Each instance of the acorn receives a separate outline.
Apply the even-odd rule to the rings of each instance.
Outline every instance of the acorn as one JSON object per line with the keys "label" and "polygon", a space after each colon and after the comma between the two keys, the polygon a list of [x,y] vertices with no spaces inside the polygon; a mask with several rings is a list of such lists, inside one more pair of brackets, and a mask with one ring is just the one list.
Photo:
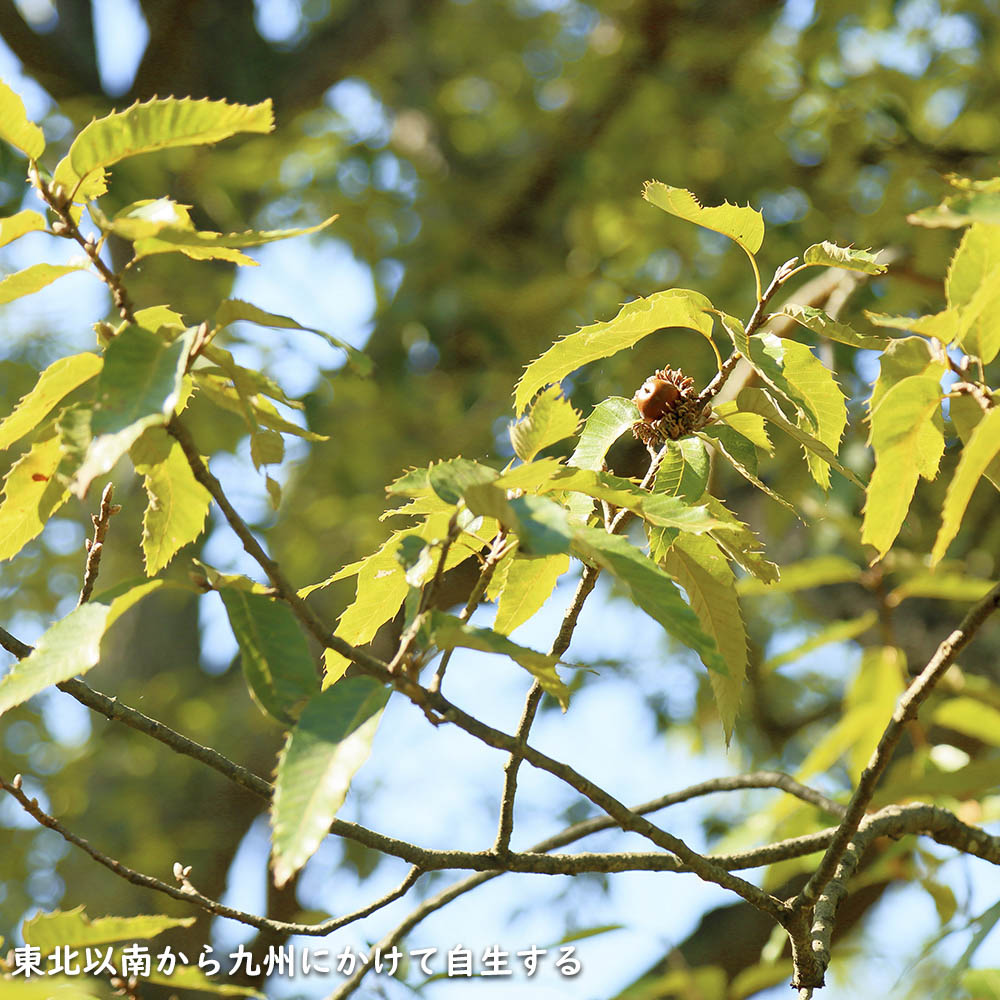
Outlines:
{"label": "acorn", "polygon": [[679,389],[675,385],[663,378],[654,375],[648,378],[634,395],[633,399],[643,419],[648,422],[652,422],[661,418],[674,408],[681,395]]}

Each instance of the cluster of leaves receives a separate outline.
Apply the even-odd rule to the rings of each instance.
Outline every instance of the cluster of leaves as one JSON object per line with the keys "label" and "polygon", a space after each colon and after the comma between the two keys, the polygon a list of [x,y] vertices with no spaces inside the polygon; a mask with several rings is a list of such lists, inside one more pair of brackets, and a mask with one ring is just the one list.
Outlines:
{"label": "cluster of leaves", "polygon": [[[968,227],[947,274],[947,310],[918,318],[870,315],[878,330],[907,331],[909,336],[857,331],[817,308],[787,303],[769,316],[765,308],[776,291],[809,267],[838,268],[874,276],[885,270],[876,253],[823,243],[811,246],[763,288],[756,258],[765,236],[762,214],[747,206],[702,207],[689,191],[651,181],[645,199],[673,216],[725,235],[746,252],[756,283],[756,307],[745,324],[694,290],[671,288],[627,303],[613,319],[571,332],[527,366],[515,390],[510,440],[516,457],[503,470],[459,457],[409,471],[391,484],[385,519],[406,519],[373,554],[298,592],[298,599],[339,580],[355,579],[357,593],[334,632],[343,650],[364,646],[402,612],[404,638],[394,668],[415,674],[435,656],[459,647],[506,655],[567,709],[571,688],[559,673],[563,650],[545,653],[519,645],[509,635],[542,607],[575,558],[589,573],[605,572],[678,643],[697,654],[708,670],[727,741],[731,738],[747,668],[747,636],[738,591],[779,584],[780,574],[755,533],[709,490],[714,455],[769,498],[804,517],[760,472],[775,429],[801,445],[810,476],[826,491],[834,471],[866,494],[862,540],[883,558],[900,531],[918,480],[936,477],[950,420],[963,445],[931,559],[936,564],[954,539],[975,486],[984,475],[1000,489],[1000,426],[985,368],[1000,352],[996,299],[1000,285],[999,184],[954,180],[959,193],[911,220],[924,226]],[[37,230],[77,240],[86,257],[77,265],[36,264],[0,281],[0,303],[10,302],[77,270],[92,270],[109,285],[122,323],[97,325],[98,350],[61,359],[39,373],[35,386],[0,423],[0,448],[30,442],[6,475],[0,511],[0,561],[16,557],[72,495],[82,498],[127,455],[149,494],[141,541],[148,580],[127,581],[94,597],[47,630],[34,651],[0,680],[0,713],[97,665],[102,638],[115,620],[149,592],[180,582],[160,575],[178,552],[201,535],[213,493],[205,460],[191,450],[184,422],[209,422],[224,410],[244,421],[256,468],[282,461],[285,434],[318,439],[278,409],[298,406],[267,374],[241,366],[218,341],[236,321],[303,330],[295,321],[232,298],[220,302],[212,318],[191,326],[166,303],[133,309],[120,275],[110,273],[100,254],[109,235],[132,244],[133,263],[156,253],[252,265],[245,249],[324,228],[332,219],[305,229],[224,234],[197,231],[186,207],[166,198],[138,201],[108,216],[100,208],[111,166],[130,156],[273,128],[269,103],[248,107],[210,101],[154,100],[102,118],[83,128],[50,175],[41,167],[45,141],[11,89],[0,86],[0,136],[29,158],[28,176],[48,208],[0,219],[0,245]],[[271,801],[275,883],[287,883],[316,851],[364,762],[391,690],[377,680],[349,672],[351,656],[326,647],[320,671],[287,596],[268,586],[198,564],[194,586],[219,591],[238,643],[247,684],[260,708],[288,730]],[[599,403],[584,422],[558,385],[581,366],[628,349],[665,328],[684,328],[708,340],[720,362],[717,383],[704,399],[708,407],[740,357],[750,368],[746,384],[695,433],[663,441],[642,483],[607,471],[608,451],[641,417],[633,401],[616,395]],[[875,469],[868,486],[838,456],[849,412],[837,379],[808,344],[765,329],[771,316],[789,319],[804,336],[881,352],[881,370],[869,403]],[[480,596],[498,603],[492,628],[434,608],[431,597],[443,574],[469,560],[482,564]],[[345,350],[357,370],[368,370],[366,357],[329,335],[313,330]],[[733,350],[723,363],[715,327]],[[84,212],[100,236],[81,236]],[[958,378],[946,392],[940,380],[950,371]],[[281,491],[266,479],[276,507]],[[624,534],[632,520],[642,531]]]}

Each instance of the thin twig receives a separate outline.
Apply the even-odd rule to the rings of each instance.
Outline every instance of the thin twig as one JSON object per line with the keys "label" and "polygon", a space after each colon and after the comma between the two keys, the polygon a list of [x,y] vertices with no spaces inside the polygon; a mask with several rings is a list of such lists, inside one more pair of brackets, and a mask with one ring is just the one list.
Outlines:
{"label": "thin twig", "polygon": [[78,601],[78,607],[87,602],[92,595],[98,576],[104,543],[110,523],[110,518],[121,510],[121,506],[112,503],[113,485],[110,481],[105,487],[101,499],[99,514],[90,516],[95,530],[93,539],[86,539],[87,556],[82,587]]}
{"label": "thin twig", "polygon": [[944,673],[985,622],[1000,606],[1000,582],[968,612],[957,629],[944,640],[923,670],[911,683],[899,700],[891,718],[858,782],[835,838],[815,872],[792,904],[793,909],[801,909],[812,905],[832,877],[874,794],[877,783],[889,762],[908,722],[916,717],[919,708]]}

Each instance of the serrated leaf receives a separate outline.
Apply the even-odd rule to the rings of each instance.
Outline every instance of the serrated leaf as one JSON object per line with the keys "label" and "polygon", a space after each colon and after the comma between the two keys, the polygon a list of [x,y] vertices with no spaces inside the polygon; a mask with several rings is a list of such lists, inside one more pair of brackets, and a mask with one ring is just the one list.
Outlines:
{"label": "serrated leaf", "polygon": [[731,740],[747,666],[746,632],[735,586],[735,578],[726,558],[711,538],[680,534],[665,555],[663,561],[664,567],[684,589],[705,633],[713,638],[728,668],[728,674],[722,675],[710,670],[709,677],[724,728],[727,746]]}
{"label": "serrated leaf", "polygon": [[836,622],[813,635],[803,642],[788,650],[767,659],[761,666],[762,673],[769,673],[786,664],[798,661],[809,653],[834,643],[842,643],[850,641],[867,631],[878,623],[878,614],[874,610],[857,618]]}
{"label": "serrated leaf", "polygon": [[267,133],[273,130],[273,117],[270,99],[251,107],[222,101],[154,98],[144,104],[136,103],[124,111],[112,113],[87,125],[74,139],[66,155],[55,170],[54,181],[78,202],[92,200],[107,191],[105,169],[127,157],[167,148],[218,142],[239,132]]}
{"label": "serrated leaf", "polygon": [[880,398],[871,415],[871,443],[875,452],[875,466],[868,486],[862,531],[862,543],[874,545],[881,559],[891,546],[906,517],[919,475],[932,479],[944,448],[944,441],[939,428],[941,391],[939,381],[932,375],[914,375],[897,382]]}
{"label": "serrated leaf", "polygon": [[22,98],[4,82],[0,79],[0,138],[14,146],[32,160],[36,160],[44,153],[45,143],[41,128],[29,120]]}
{"label": "serrated leaf", "polygon": [[11,708],[21,704],[50,686],[86,673],[99,662],[101,642],[106,632],[121,615],[139,600],[163,585],[161,580],[152,580],[134,585],[130,582],[95,596],[49,628],[42,636],[29,656],[17,662],[0,681],[0,716]]}
{"label": "serrated leaf", "polygon": [[863,569],[851,561],[840,556],[825,555],[782,566],[780,581],[765,587],[758,580],[746,579],[739,582],[738,587],[741,594],[771,594],[781,592],[787,593],[848,582],[859,582],[863,574]]}
{"label": "serrated leaf", "polygon": [[521,554],[527,555],[551,555],[568,552],[573,532],[567,509],[549,498],[540,496],[525,496],[508,498],[505,490],[489,482],[468,487],[464,497],[467,507],[474,513],[493,518],[518,537]]}
{"label": "serrated leaf", "polygon": [[[963,444],[967,445],[974,429],[984,416],[984,411],[974,399],[967,395],[960,395],[950,400],[949,414]],[[990,463],[984,472],[985,477],[1000,491],[1000,457]]]}
{"label": "serrated leaf", "polygon": [[32,390],[23,397],[11,413],[0,422],[0,450],[4,449],[37,426],[64,397],[98,373],[102,366],[102,357],[91,353],[84,353],[56,360],[42,372]]}
{"label": "serrated leaf", "polygon": [[842,465],[829,447],[817,438],[791,423],[785,418],[780,409],[766,391],[755,388],[745,388],[739,392],[737,403],[741,411],[758,413],[801,444],[850,481],[863,489],[864,485],[853,472]]}
{"label": "serrated leaf", "polygon": [[842,247],[827,241],[807,247],[803,255],[803,263],[808,266],[818,266],[837,267],[873,275],[882,274],[887,270],[887,266],[876,261],[880,251],[862,250],[851,247]]}
{"label": "serrated leaf", "polygon": [[540,557],[524,557],[514,558],[506,571],[493,627],[497,633],[507,636],[529,619],[542,607],[554,591],[558,578],[568,571],[570,560],[566,553]]}
{"label": "serrated leaf", "polygon": [[462,498],[468,487],[492,482],[498,477],[496,471],[473,461],[458,458],[435,464],[428,469],[428,484],[435,494],[441,499],[450,504],[457,504]]}
{"label": "serrated leaf", "polygon": [[319,691],[320,686],[315,662],[293,612],[287,605],[272,598],[233,587],[222,587],[219,591],[240,650],[243,669],[252,696],[262,710],[284,724],[293,725],[304,703]]}
{"label": "serrated leaf", "polygon": [[944,343],[949,343],[959,335],[960,317],[958,309],[948,309],[941,312],[918,317],[894,316],[866,311],[865,315],[872,324],[885,328],[896,329],[939,339]]}
{"label": "serrated leaf", "polygon": [[39,535],[49,519],[68,500],[69,492],[56,474],[63,456],[62,444],[54,428],[35,441],[30,450],[11,466],[4,480],[4,495],[0,507],[0,562],[12,558],[30,541]]}
{"label": "serrated leaf", "polygon": [[1000,192],[989,190],[970,190],[945,198],[940,205],[923,209],[907,216],[907,222],[929,228],[959,228],[976,222],[994,225],[1000,224]]}
{"label": "serrated leaf", "polygon": [[143,520],[142,546],[147,576],[154,576],[167,565],[181,548],[197,539],[202,532],[211,502],[211,494],[195,479],[181,446],[161,428],[150,428],[132,446],[130,454],[137,473],[144,476],[144,487],[149,499]]}
{"label": "serrated leaf", "polygon": [[994,406],[976,426],[962,451],[958,466],[947,490],[942,512],[942,523],[931,554],[931,566],[938,563],[957,534],[965,511],[976,485],[1000,452],[1000,408]]}
{"label": "serrated leaf", "polygon": [[878,334],[863,334],[856,331],[849,325],[833,320],[823,310],[793,302],[784,304],[774,315],[788,317],[803,327],[823,338],[858,348],[877,350],[882,350],[892,340],[889,336]]}
{"label": "serrated leaf", "polygon": [[43,216],[33,210],[23,210],[10,217],[0,219],[0,247],[5,246],[28,232],[46,230],[46,222]]}
{"label": "serrated leaf", "polygon": [[677,498],[689,504],[696,504],[706,490],[710,471],[710,460],[703,441],[695,437],[686,437],[676,441],[667,441],[665,454],[656,473],[651,492]]}
{"label": "serrated leaf", "polygon": [[114,337],[105,352],[104,364],[97,382],[97,395],[91,426],[94,436],[84,461],[70,485],[73,493],[82,499],[94,478],[107,472],[148,428],[166,423],[181,399],[186,364],[194,329],[170,343],[148,330],[130,324]]}
{"label": "serrated leaf", "polygon": [[721,411],[722,407],[716,408],[715,413],[725,424],[750,441],[759,449],[769,455],[773,455],[773,444],[767,432],[765,420],[761,415],[754,413],[744,413],[735,410],[735,400],[729,404],[723,404],[723,407],[732,405],[733,411],[724,416]]}
{"label": "serrated leaf", "polygon": [[390,691],[371,678],[357,677],[344,679],[314,697],[306,704],[279,757],[271,810],[272,840],[272,867],[276,886],[283,887],[315,852],[328,832],[330,824],[345,799],[353,777],[369,756],[372,743]]}
{"label": "serrated leaf", "polygon": [[556,671],[557,657],[541,653],[516,644],[504,636],[490,629],[474,627],[440,611],[435,611],[430,614],[429,625],[434,643],[441,651],[459,647],[508,656],[533,675],[546,692],[556,698],[564,711],[568,706],[569,692]]}
{"label": "serrated leaf", "polygon": [[734,561],[755,578],[766,583],[776,582],[780,577],[779,569],[775,564],[764,558],[762,544],[758,536],[743,523],[716,498],[706,494],[705,501],[712,516],[722,523],[722,527],[712,530],[711,535]]}
{"label": "serrated leaf", "polygon": [[85,265],[53,265],[39,262],[0,280],[0,305],[6,304],[24,296],[35,293],[66,274],[89,270]]}
{"label": "serrated leaf", "polygon": [[[760,334],[749,338],[750,360],[756,370],[766,376],[767,381],[792,402],[798,412],[800,428],[823,444],[832,454],[836,455],[847,418],[845,398],[833,375],[805,345],[769,334]],[[806,447],[806,456],[812,478],[825,490],[829,488],[829,468]]]}
{"label": "serrated leaf", "polygon": [[933,376],[939,380],[947,369],[946,361],[936,354],[929,342],[921,337],[909,337],[892,341],[887,347],[879,359],[880,372],[873,389],[869,404],[869,412],[873,411],[879,404],[884,395],[894,386],[904,379],[916,375]]}
{"label": "serrated leaf", "polygon": [[40,913],[25,921],[22,927],[22,935],[26,943],[39,948],[46,954],[60,946],[86,947],[122,941],[149,940],[168,930],[178,927],[189,927],[195,923],[195,917],[180,918],[163,915],[144,915],[129,917],[102,917],[91,920],[84,911],[85,906],[81,905],[71,910]]}
{"label": "serrated leaf", "polygon": [[736,242],[750,255],[757,254],[762,244],[765,230],[763,217],[760,212],[748,206],[743,207],[726,203],[716,207],[703,207],[693,193],[686,189],[673,187],[657,181],[649,181],[644,185],[643,198],[652,204],[671,214],[724,235]]}
{"label": "serrated leaf", "polygon": [[567,463],[574,467],[598,471],[602,469],[607,452],[617,439],[631,427],[640,417],[636,404],[631,400],[620,397],[610,397],[596,405],[585,423],[577,445]]}
{"label": "serrated leaf", "polygon": [[711,342],[712,318],[706,311],[712,307],[710,301],[700,293],[683,289],[671,289],[626,303],[614,319],[589,325],[559,340],[537,359],[527,366],[515,390],[515,413],[520,415],[539,389],[556,383],[589,362],[608,357],[633,346],[645,337],[663,328],[682,327],[696,331]]}
{"label": "serrated leaf", "polygon": [[577,527],[574,532],[573,553],[583,560],[607,570],[628,590],[634,603],[660,624],[667,632],[687,647],[695,651],[710,670],[726,675],[727,667],[713,639],[705,633],[694,611],[683,601],[671,577],[624,537],[610,534],[601,528]]}
{"label": "serrated leaf", "polygon": [[708,426],[697,435],[715,447],[740,475],[780,505],[801,519],[794,506],[764,483],[757,475],[757,456],[754,444],[725,423],[715,423]]}
{"label": "serrated leaf", "polygon": [[[360,374],[370,374],[374,365],[369,357],[345,341],[322,330],[302,325],[289,317],[268,312],[239,299],[229,299],[222,302],[216,312],[215,324],[222,327],[238,321],[245,321],[266,327],[301,330],[319,336],[332,346],[345,352],[350,363]],[[313,229],[321,228],[334,220],[335,216]],[[291,235],[312,231],[308,230],[288,231]]]}
{"label": "serrated leaf", "polygon": [[562,395],[558,386],[552,386],[537,397],[526,416],[510,427],[510,438],[516,455],[525,463],[532,461],[540,451],[576,433],[580,420],[580,415]]}
{"label": "serrated leaf", "polygon": [[1000,227],[976,223],[970,226],[966,231],[950,262],[946,276],[945,289],[949,307],[963,306],[970,302],[983,283],[995,273],[1000,264]]}
{"label": "serrated leaf", "polygon": [[130,242],[156,235],[166,229],[184,229],[194,232],[194,225],[190,217],[189,206],[181,205],[167,196],[156,199],[144,199],[127,205],[110,218],[105,215],[97,202],[91,203],[88,210],[92,220],[105,235],[113,235]]}
{"label": "serrated leaf", "polygon": [[675,527],[688,532],[703,533],[719,525],[711,517],[704,506],[694,506],[674,495],[647,492],[628,480],[606,473],[564,467],[554,474],[545,489],[567,490],[576,491],[632,511],[650,523],[662,527]]}

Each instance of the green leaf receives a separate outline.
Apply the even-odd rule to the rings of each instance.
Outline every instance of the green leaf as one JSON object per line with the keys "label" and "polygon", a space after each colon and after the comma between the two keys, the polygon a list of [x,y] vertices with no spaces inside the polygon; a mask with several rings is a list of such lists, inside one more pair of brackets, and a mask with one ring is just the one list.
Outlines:
{"label": "green leaf", "polygon": [[628,480],[605,473],[566,467],[557,471],[545,488],[576,491],[630,510],[652,524],[663,527],[675,527],[688,532],[703,533],[719,525],[708,513],[704,506],[692,506],[679,497],[662,493],[650,493]]}
{"label": "green leaf", "polygon": [[578,468],[599,471],[603,468],[605,458],[609,449],[622,434],[629,430],[634,423],[641,418],[635,403],[622,397],[610,397],[596,405],[585,423],[576,447],[567,464]]}
{"label": "green leaf", "polygon": [[959,335],[960,323],[959,310],[949,309],[938,313],[919,317],[893,316],[865,311],[866,318],[876,326],[907,331],[929,337],[934,337],[947,344]]}
{"label": "green leaf", "polygon": [[510,437],[515,453],[525,463],[532,461],[540,451],[576,433],[580,420],[580,415],[562,395],[558,386],[552,386],[537,397],[527,415],[520,421],[510,427]]}
{"label": "green leaf", "polygon": [[784,304],[774,315],[788,317],[801,326],[823,338],[857,348],[879,350],[883,350],[891,338],[881,334],[860,334],[849,325],[833,320],[823,310],[793,302]]}
{"label": "green leaf", "polygon": [[0,562],[12,558],[30,541],[39,535],[49,519],[68,500],[69,494],[64,483],[55,475],[63,457],[62,443],[53,426],[35,441],[30,450],[11,466],[4,480],[4,495],[0,507]]}
{"label": "green leaf", "polygon": [[687,647],[695,651],[710,670],[723,674],[727,674],[727,668],[713,638],[706,634],[693,610],[683,601],[670,576],[622,536],[609,534],[602,528],[577,527],[574,532],[573,553],[583,560],[607,570],[628,590],[634,603],[660,624],[667,632]]}
{"label": "green leaf", "polygon": [[949,308],[967,305],[975,296],[977,292],[988,279],[995,280],[994,276],[1000,264],[1000,227],[976,223],[967,229],[949,265],[946,277],[945,288]]}
{"label": "green leaf", "polygon": [[[334,347],[344,351],[351,366],[360,373],[366,375],[371,373],[374,365],[369,357],[343,340],[320,329],[304,326],[289,317],[268,312],[239,299],[227,299],[222,302],[216,312],[215,322],[220,328],[238,321],[245,321],[268,327],[286,329],[294,329],[315,334]],[[318,226],[307,229],[284,231],[289,235],[296,235],[320,229],[334,220],[330,219]]]}
{"label": "green leaf", "polygon": [[698,332],[711,342],[712,318],[706,311],[712,307],[710,301],[698,292],[682,289],[669,289],[644,298],[638,298],[625,305],[614,319],[589,325],[559,340],[541,356],[527,366],[515,390],[515,412],[520,415],[539,389],[558,382],[587,363],[611,356],[633,346],[645,337],[663,328],[684,327]]}
{"label": "green leaf", "polygon": [[794,439],[856,485],[863,489],[864,485],[852,471],[841,465],[837,457],[826,444],[789,422],[784,416],[775,402],[765,390],[754,388],[745,388],[739,392],[737,403],[741,411],[758,413]]}
{"label": "green leaf", "polygon": [[504,636],[490,629],[471,626],[454,617],[435,610],[430,617],[429,625],[435,645],[442,650],[459,647],[508,656],[533,675],[546,692],[556,698],[564,711],[568,706],[569,692],[556,671],[557,657],[541,653],[516,644]]}
{"label": "green leaf", "polygon": [[10,217],[0,219],[0,246],[5,246],[28,232],[46,230],[46,222],[44,217],[35,211],[23,210]]}
{"label": "green leaf", "polygon": [[518,537],[520,550],[523,555],[553,555],[568,552],[573,532],[567,509],[549,498],[540,496],[507,497],[506,490],[489,483],[470,486],[465,493],[465,501],[471,512],[493,518]]}
{"label": "green leaf", "polygon": [[273,114],[270,100],[251,106],[230,104],[223,101],[154,98],[144,104],[137,103],[125,110],[91,122],[74,139],[66,155],[54,171],[54,182],[77,202],[92,200],[107,191],[106,168],[130,156],[167,148],[218,142],[239,132],[267,133],[273,130]]}
{"label": "green leaf", "polygon": [[168,930],[178,927],[190,927],[196,922],[194,917],[171,917],[164,915],[143,915],[131,917],[102,917],[91,920],[84,911],[85,906],[81,905],[71,910],[37,914],[22,925],[22,935],[26,943],[39,948],[46,954],[61,946],[87,947],[115,942],[149,940]]}
{"label": "green leaf", "polygon": [[94,436],[85,460],[74,478],[70,489],[82,499],[94,478],[107,472],[149,427],[166,424],[180,400],[186,363],[194,329],[170,344],[156,334],[137,326],[129,325],[112,339],[105,352],[104,365],[97,382],[97,398],[91,426]]}
{"label": "green leaf", "polygon": [[947,363],[932,347],[930,343],[921,337],[908,337],[892,341],[887,347],[880,358],[880,373],[874,386],[869,404],[869,412],[874,411],[885,394],[894,386],[904,379],[916,375],[932,376],[939,380],[947,369]]}
{"label": "green leaf", "polygon": [[5,975],[0,977],[4,992],[4,1000],[105,1000],[106,995],[99,985],[99,980],[93,980],[94,986],[82,984],[79,976],[67,976],[47,974],[44,979],[34,977],[29,980],[22,977],[15,979]]}
{"label": "green leaf", "polygon": [[802,261],[808,266],[818,266],[837,267],[873,275],[885,273],[887,266],[876,261],[880,251],[862,250],[851,247],[842,247],[827,241],[815,244],[805,250]]}
{"label": "green leaf", "polygon": [[966,508],[977,484],[990,465],[1000,453],[1000,408],[994,406],[975,427],[967,445],[963,448],[957,469],[948,487],[942,511],[942,523],[931,554],[931,566],[938,563],[957,534]]}
{"label": "green leaf", "polygon": [[680,534],[665,555],[662,565],[684,589],[705,633],[713,638],[728,668],[725,676],[710,670],[709,677],[724,728],[727,746],[731,740],[747,666],[746,634],[731,567],[716,543],[710,538]]}
{"label": "green leaf", "polygon": [[943,726],[993,746],[1000,746],[1000,710],[971,697],[955,697],[947,700],[933,712],[932,719],[935,724]]}
{"label": "green leaf", "polygon": [[89,270],[85,265],[53,265],[39,262],[0,280],[0,305],[6,304],[24,296],[35,293],[66,274]]}
{"label": "green leaf", "polygon": [[56,360],[42,372],[32,390],[23,397],[11,413],[0,422],[0,450],[4,449],[37,426],[65,396],[87,381],[100,371],[103,363],[100,356],[90,353],[84,353]]}
{"label": "green leaf", "polygon": [[276,886],[283,887],[315,852],[328,832],[332,820],[343,803],[354,775],[367,759],[390,691],[371,678],[358,677],[344,679],[311,699],[305,706],[279,757],[271,810],[272,840],[272,867]]}
{"label": "green leaf", "polygon": [[712,516],[723,523],[720,527],[712,530],[711,535],[729,556],[745,570],[757,579],[767,583],[775,583],[780,577],[778,566],[764,558],[762,544],[757,536],[716,498],[706,494],[704,499]]}
{"label": "green leaf", "polygon": [[914,375],[899,381],[881,397],[872,412],[870,442],[874,448],[876,461],[867,492],[861,542],[875,546],[879,560],[889,550],[906,517],[919,475],[932,479],[944,448],[944,440],[939,428],[941,391],[938,379],[933,375]]}
{"label": "green leaf", "polygon": [[959,228],[974,223],[1000,224],[1000,192],[988,190],[970,190],[944,199],[940,205],[923,209],[907,216],[907,222],[929,228]]}
{"label": "green leaf", "polygon": [[710,460],[703,441],[695,437],[686,437],[676,441],[667,441],[665,454],[656,473],[652,488],[653,493],[675,497],[689,504],[696,504],[706,490],[710,471]]}
{"label": "green leaf", "polygon": [[458,458],[432,465],[428,471],[428,485],[439,498],[450,504],[457,504],[469,487],[492,482],[498,477],[496,471],[473,461]]}
{"label": "green leaf", "polygon": [[649,181],[644,185],[643,198],[668,213],[727,236],[739,245],[751,256],[757,253],[763,241],[765,229],[762,213],[747,206],[743,207],[732,205],[727,202],[718,207],[703,207],[691,191],[674,187],[655,181]]}
{"label": "green leaf", "polygon": [[[967,445],[974,429],[984,416],[984,411],[972,397],[967,395],[960,395],[950,399],[949,415],[963,443]],[[987,467],[983,475],[1000,491],[1000,458],[992,461]]]}
{"label": "green leaf", "polygon": [[156,983],[171,991],[169,996],[176,996],[178,990],[194,991],[224,996],[236,997],[242,1000],[251,997],[261,1000],[266,1000],[265,994],[257,990],[248,989],[245,985],[215,981],[207,977],[203,971],[196,966],[177,964],[168,976],[165,969],[160,973],[154,963],[148,975],[142,977],[144,982]]}
{"label": "green leaf", "polygon": [[570,560],[568,554],[558,553],[553,555],[538,557],[520,557],[513,560],[506,572],[503,589],[500,596],[493,628],[499,634],[508,635],[534,615],[550,597],[560,576],[568,571]]}
{"label": "green leaf", "polygon": [[708,426],[696,436],[710,443],[726,458],[736,471],[777,503],[793,513],[796,517],[800,517],[794,506],[760,480],[757,474],[757,456],[754,444],[725,423],[715,423]]}
{"label": "green leaf", "polygon": [[961,974],[961,986],[969,995],[979,1000],[1000,1000],[1000,969],[994,968],[977,968],[975,969],[968,969]]}
{"label": "green leaf", "polygon": [[162,585],[162,581],[154,580],[133,585],[128,583],[96,596],[50,627],[41,637],[30,655],[16,663],[0,681],[0,715],[21,704],[48,687],[87,672],[99,662],[101,640],[113,623],[136,602]]}
{"label": "green leaf", "polygon": [[240,650],[244,674],[252,696],[262,710],[287,726],[293,724],[303,704],[317,693],[320,688],[316,665],[304,636],[290,607],[275,599],[234,587],[223,587],[219,591]]}
{"label": "green leaf", "polygon": [[41,128],[28,120],[22,98],[4,82],[0,80],[0,138],[14,146],[32,160],[36,160],[44,153],[45,143]]}
{"label": "green leaf", "polygon": [[[799,427],[818,440],[836,456],[847,418],[845,398],[833,375],[805,345],[791,340],[783,340],[771,334],[760,334],[749,338],[750,361],[797,409]],[[806,455],[811,475],[824,491],[829,488],[829,468],[807,448]]]}
{"label": "green leaf", "polygon": [[285,452],[284,441],[280,433],[266,428],[259,428],[250,435],[251,458],[255,467],[259,471],[262,465],[280,464],[283,460]]}
{"label": "green leaf", "polygon": [[200,537],[211,502],[211,495],[195,478],[179,444],[162,429],[153,427],[146,431],[132,446],[130,454],[137,473],[144,476],[144,486],[149,501],[144,515],[142,545],[147,576],[154,576],[169,563],[179,549]]}
{"label": "green leaf", "polygon": [[940,571],[921,570],[898,585],[885,597],[885,602],[888,607],[896,607],[908,598],[913,597],[966,602],[975,602],[986,596],[993,586],[993,581],[969,576],[964,573],[951,573]]}
{"label": "green leaf", "polygon": [[741,594],[771,594],[781,592],[787,593],[847,582],[859,582],[862,576],[862,568],[849,560],[835,555],[826,555],[782,566],[780,581],[765,587],[758,580],[748,579],[740,581],[738,588]]}
{"label": "green leaf", "polygon": [[794,663],[815,650],[831,644],[848,642],[867,631],[878,623],[878,614],[873,610],[857,618],[835,622],[811,636],[807,640],[784,652],[767,659],[760,668],[763,673],[768,673],[788,663]]}

